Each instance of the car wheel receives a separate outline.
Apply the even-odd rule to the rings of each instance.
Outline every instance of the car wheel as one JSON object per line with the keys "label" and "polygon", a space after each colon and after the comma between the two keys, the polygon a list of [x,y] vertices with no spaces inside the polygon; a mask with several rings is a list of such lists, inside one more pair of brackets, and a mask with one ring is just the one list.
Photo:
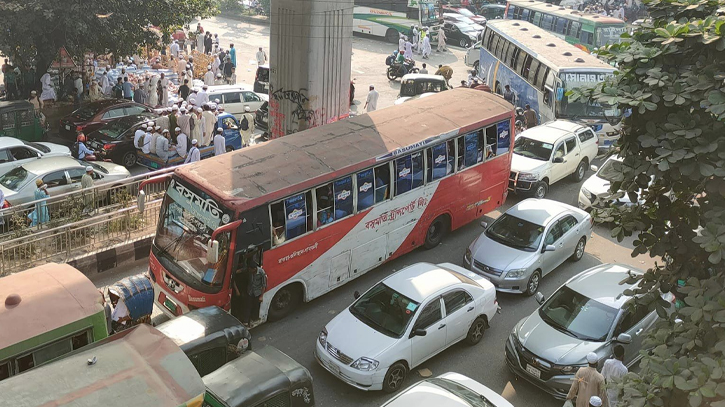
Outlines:
{"label": "car wheel", "polygon": [[137,156],[135,151],[128,151],[122,156],[121,163],[124,167],[129,168],[134,167],[137,161]]}
{"label": "car wheel", "polygon": [[539,199],[543,199],[546,195],[548,192],[548,184],[544,181],[540,181],[535,185],[534,196],[535,198]]}
{"label": "car wheel", "polygon": [[430,224],[426,234],[424,245],[425,249],[430,249],[434,248],[440,244],[448,232],[448,221],[446,216],[439,216]]}
{"label": "car wheel", "polygon": [[586,238],[585,237],[581,237],[578,242],[575,248],[575,250],[571,258],[574,262],[581,260],[585,251],[586,242]]}
{"label": "car wheel", "polygon": [[397,362],[390,367],[387,372],[384,378],[383,386],[383,390],[387,393],[393,393],[401,389],[407,375],[407,369],[403,363]]}
{"label": "car wheel", "polygon": [[478,317],[473,323],[469,329],[468,334],[466,340],[469,345],[475,345],[480,342],[483,336],[486,329],[486,323],[482,317]]}
{"label": "car wheel", "polygon": [[537,291],[539,287],[541,277],[541,273],[537,270],[532,274],[527,283],[526,292],[525,290],[525,295],[530,296],[534,295]]}
{"label": "car wheel", "polygon": [[468,41],[464,39],[460,39],[459,43],[460,47],[465,48],[467,48],[467,45]]}
{"label": "car wheel", "polygon": [[574,181],[579,182],[583,180],[586,173],[587,168],[588,164],[584,159],[583,161],[581,161],[573,175]]}
{"label": "car wheel", "polygon": [[268,315],[268,319],[271,321],[277,321],[289,315],[297,306],[300,300],[300,294],[296,285],[292,284],[284,287],[277,291],[270,304]]}
{"label": "car wheel", "polygon": [[390,43],[394,43],[397,44],[400,38],[400,34],[397,30],[390,28],[386,31],[385,39]]}

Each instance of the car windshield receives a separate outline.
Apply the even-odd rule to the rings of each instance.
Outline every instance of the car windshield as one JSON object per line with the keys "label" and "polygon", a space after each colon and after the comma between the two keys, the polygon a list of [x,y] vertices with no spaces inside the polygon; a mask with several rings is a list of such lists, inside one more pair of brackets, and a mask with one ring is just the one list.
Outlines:
{"label": "car windshield", "polygon": [[11,170],[1,177],[0,178],[0,185],[11,190],[16,191],[20,190],[24,186],[33,179],[37,177],[36,175],[27,171],[22,165]]}
{"label": "car windshield", "polygon": [[597,173],[598,177],[607,181],[612,182],[621,181],[623,178],[623,164],[621,161],[613,159],[608,159],[602,166]]}
{"label": "car windshield", "polygon": [[622,39],[620,38],[622,34],[626,32],[626,26],[623,24],[615,26],[603,26],[596,29],[596,46],[601,47],[613,44],[620,43]]}
{"label": "car windshield", "polygon": [[428,379],[426,381],[439,387],[440,387],[463,400],[472,407],[497,407],[482,395],[454,381],[440,377]]}
{"label": "car windshield", "polygon": [[573,101],[569,101],[567,93],[573,89],[590,87],[602,82],[613,75],[611,72],[569,72],[560,74],[564,87],[557,90],[556,101],[556,118],[566,118],[574,120],[579,119],[605,119],[614,125],[622,118],[622,111],[615,106],[604,106],[594,102],[581,100]]}
{"label": "car windshield", "polygon": [[400,97],[410,97],[427,93],[435,93],[440,92],[446,89],[445,80],[429,79],[408,79],[401,84]]}
{"label": "car windshield", "polygon": [[367,292],[352,305],[350,306],[349,311],[361,321],[385,335],[398,338],[402,336],[406,329],[410,321],[415,314],[419,304],[387,286],[382,281]]}
{"label": "car windshield", "polygon": [[477,30],[475,26],[471,24],[460,23],[456,25],[462,32],[469,33],[475,33]]}
{"label": "car windshield", "polygon": [[585,296],[573,290],[565,285],[555,292],[552,296],[538,311],[541,318],[553,328],[581,340],[602,342],[606,339],[618,314],[618,309],[606,305]]}
{"label": "car windshield", "polygon": [[93,137],[97,137],[100,135],[114,139],[120,138],[124,132],[130,128],[133,124],[125,120],[118,120],[112,122],[100,129],[93,133],[88,136]]}
{"label": "car windshield", "polygon": [[214,230],[223,224],[221,220],[230,221],[230,214],[219,206],[213,198],[199,190],[192,190],[176,180],[172,180],[162,204],[157,232],[153,245],[153,251],[161,263],[172,275],[199,290],[209,292],[209,287],[220,289],[225,280],[229,246],[229,233],[223,233],[215,238],[219,243],[219,261],[214,264],[207,263],[207,246]]}
{"label": "car windshield", "polygon": [[109,172],[108,170],[100,165],[95,163],[77,159],[76,161],[84,167],[90,165],[95,170],[104,174],[108,174]]}
{"label": "car windshield", "polygon": [[508,214],[504,212],[485,232],[486,236],[495,241],[510,247],[526,251],[535,251],[539,246],[544,229],[544,227]]}
{"label": "car windshield", "polygon": [[37,143],[33,142],[23,141],[24,144],[40,151],[45,154],[49,153],[51,149],[44,145]]}
{"label": "car windshield", "polygon": [[72,113],[72,116],[83,121],[89,120],[98,113],[101,109],[100,107],[91,105],[87,105],[78,109]]}
{"label": "car windshield", "polygon": [[548,161],[551,156],[551,153],[553,148],[553,144],[531,139],[523,136],[516,138],[514,145],[514,153],[526,157],[544,161]]}

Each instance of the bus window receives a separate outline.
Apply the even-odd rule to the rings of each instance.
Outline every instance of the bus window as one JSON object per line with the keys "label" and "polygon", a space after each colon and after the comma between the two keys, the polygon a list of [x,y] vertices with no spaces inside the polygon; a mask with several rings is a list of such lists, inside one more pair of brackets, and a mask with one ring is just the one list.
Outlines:
{"label": "bus window", "polygon": [[410,155],[402,157],[395,160],[395,196],[398,196],[411,190],[412,188],[413,173],[412,166],[411,157]]}
{"label": "bus window", "polygon": [[512,44],[511,50],[512,48],[512,50],[509,61],[504,61],[504,63],[507,63],[511,69],[515,72],[517,71],[517,64],[519,55],[521,51],[519,47]]}
{"label": "bus window", "polygon": [[529,22],[533,21],[529,18],[532,17],[532,14],[531,14],[529,9],[523,9],[520,14],[521,18],[519,19],[524,20]]}
{"label": "bus window", "polygon": [[499,38],[499,39],[496,45],[496,49],[493,52],[495,56],[499,59],[501,59],[503,49],[508,41],[507,40],[503,38]]}
{"label": "bus window", "polygon": [[541,64],[535,79],[534,84],[535,86],[543,91],[545,87],[545,81],[546,77],[549,72],[549,68],[545,65]]}
{"label": "bus window", "polygon": [[496,124],[485,128],[485,151],[486,159],[492,158],[496,156],[497,148]]}
{"label": "bus window", "polygon": [[477,132],[475,133],[471,133],[464,136],[465,150],[464,161],[464,165],[467,167],[477,164],[478,160],[479,152],[479,141]]}
{"label": "bus window", "polygon": [[448,143],[441,143],[426,150],[427,154],[428,167],[427,170],[428,175],[427,176],[428,182],[434,181],[443,178],[452,172],[452,167],[448,151]]}
{"label": "bus window", "polygon": [[334,201],[334,219],[338,220],[353,214],[352,177],[348,177],[337,180],[333,183]]}
{"label": "bus window", "polygon": [[517,53],[516,70],[515,72],[521,75],[522,76],[526,76],[522,74],[525,70],[527,61],[528,62],[530,66],[530,61],[527,53],[519,48]]}
{"label": "bus window", "polygon": [[488,41],[490,39],[492,31],[489,29],[485,29],[481,43],[481,46],[485,48],[487,47]]}
{"label": "bus window", "polygon": [[533,18],[534,19],[530,20],[534,25],[539,26],[540,26],[542,15],[542,13],[537,11],[536,11],[534,12],[533,13]]}
{"label": "bus window", "polygon": [[15,368],[16,374],[21,373],[30,369],[34,367],[35,365],[32,354],[27,354],[27,355],[20,357],[16,359],[16,370]]}
{"label": "bus window", "polygon": [[3,362],[5,363],[0,364],[0,381],[6,379],[10,377],[10,361]]}
{"label": "bus window", "polygon": [[489,129],[491,129],[490,133],[493,139],[495,136],[495,141],[494,143],[496,147],[493,148],[493,152],[496,156],[504,154],[510,151],[511,144],[511,124],[509,120],[505,120],[487,129],[487,140],[489,136]]}
{"label": "bus window", "polygon": [[451,139],[446,142],[446,147],[448,158],[447,173],[452,174],[455,170],[455,161],[456,143],[455,139]]}
{"label": "bus window", "polygon": [[357,182],[357,211],[359,212],[370,207],[375,203],[374,194],[375,193],[374,186],[374,170],[371,168],[360,172],[356,174]]}
{"label": "bus window", "polygon": [[581,23],[577,21],[572,21],[570,25],[566,34],[577,39],[579,39],[580,30],[581,26]]}
{"label": "bus window", "polygon": [[591,45],[593,44],[593,33],[588,32],[584,31],[581,31],[580,39],[581,43]]}
{"label": "bus window", "polygon": [[554,30],[557,33],[561,34],[565,34],[566,30],[567,23],[567,19],[561,17],[557,17],[555,21]]}
{"label": "bus window", "polygon": [[532,57],[529,58],[530,62],[531,61],[528,68],[525,72],[527,74],[523,77],[530,83],[535,85],[535,82],[536,74],[540,66],[540,62]]}
{"label": "bus window", "polygon": [[375,167],[374,173],[375,179],[375,204],[386,200],[390,198],[390,188],[391,180],[390,167],[388,163]]}
{"label": "bus window", "polygon": [[540,25],[543,29],[548,31],[552,31],[554,22],[554,16],[547,14],[545,14],[542,19],[541,25]]}
{"label": "bus window", "polygon": [[457,140],[457,171],[460,171],[465,168],[464,161],[464,151],[465,153],[464,138],[462,137],[458,137]]}
{"label": "bus window", "polygon": [[505,64],[509,65],[512,60],[512,56],[517,48],[517,47],[514,43],[508,42],[508,45],[503,56],[502,60]]}
{"label": "bus window", "polygon": [[311,196],[310,192],[304,193],[292,196],[280,202],[271,205],[274,240],[276,246],[287,240],[293,239],[306,233],[312,230],[310,208],[311,210]]}
{"label": "bus window", "polygon": [[315,189],[315,195],[317,206],[317,226],[319,227],[331,223],[335,220],[334,215],[334,203],[332,182]]}
{"label": "bus window", "polygon": [[413,174],[412,183],[412,189],[416,189],[424,184],[424,172],[425,170],[423,153],[421,151],[411,154],[412,170],[412,176]]}

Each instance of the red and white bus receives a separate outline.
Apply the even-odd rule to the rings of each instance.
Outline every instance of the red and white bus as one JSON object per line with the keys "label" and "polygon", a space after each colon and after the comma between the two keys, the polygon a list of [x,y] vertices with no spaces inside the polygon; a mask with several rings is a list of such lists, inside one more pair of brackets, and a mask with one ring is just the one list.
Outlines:
{"label": "red and white bus", "polygon": [[[241,297],[234,303],[251,304],[244,288],[252,259],[267,272],[268,283],[258,311],[258,322],[282,318],[303,301],[310,301],[388,261],[421,246],[432,249],[450,232],[501,206],[506,199],[513,141],[514,108],[499,96],[477,90],[457,89],[312,129],[175,169],[161,209],[159,222],[150,257],[150,276],[154,282],[156,305],[171,317],[193,309],[217,304],[230,311],[235,293],[233,280],[239,281]],[[235,316],[246,311],[234,305]]]}

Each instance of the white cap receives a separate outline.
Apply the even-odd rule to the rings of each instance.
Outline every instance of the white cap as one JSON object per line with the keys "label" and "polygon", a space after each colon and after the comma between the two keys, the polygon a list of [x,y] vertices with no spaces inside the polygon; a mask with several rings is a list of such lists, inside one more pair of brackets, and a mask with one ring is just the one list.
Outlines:
{"label": "white cap", "polygon": [[161,132],[164,133],[169,133],[169,130],[167,129],[165,129]]}
{"label": "white cap", "polygon": [[155,126],[155,130],[160,130],[161,128],[161,126],[157,126],[159,125]]}
{"label": "white cap", "polygon": [[197,112],[201,112],[204,110],[200,107],[196,107],[195,110]]}
{"label": "white cap", "polygon": [[212,68],[211,65],[208,65],[207,68],[209,70],[213,69]]}
{"label": "white cap", "polygon": [[217,129],[218,132],[222,132],[223,130],[223,128],[219,127]]}
{"label": "white cap", "polygon": [[176,127],[175,130],[176,131],[181,131],[181,128],[180,127]]}
{"label": "white cap", "polygon": [[181,113],[186,113],[187,111],[183,106],[180,110]]}
{"label": "white cap", "polygon": [[206,90],[207,88],[208,90],[208,86],[206,84],[201,87]]}
{"label": "white cap", "polygon": [[244,110],[246,111],[244,112],[249,112],[251,111],[249,106],[245,106]]}
{"label": "white cap", "polygon": [[597,407],[601,407],[602,405],[602,401],[600,397],[596,396],[592,396],[589,401],[589,405],[592,406]]}
{"label": "white cap", "polygon": [[173,105],[171,109],[172,111],[176,111],[180,108],[176,105],[175,105],[174,106]]}
{"label": "white cap", "polygon": [[194,145],[198,144],[198,143],[197,139],[193,139],[192,141],[192,145]]}
{"label": "white cap", "polygon": [[217,73],[216,76],[217,78],[221,78],[222,77],[221,73]]}
{"label": "white cap", "polygon": [[213,100],[215,101],[214,102],[218,104],[220,101],[218,98]]}
{"label": "white cap", "polygon": [[89,172],[93,171],[93,168],[90,166],[86,166],[85,169],[86,172]]}
{"label": "white cap", "polygon": [[596,353],[592,352],[591,352],[587,354],[586,358],[588,363],[590,364],[594,364],[598,362],[599,361],[599,357]]}
{"label": "white cap", "polygon": [[145,123],[141,125],[141,128],[146,129],[147,127],[147,123],[146,125]]}

